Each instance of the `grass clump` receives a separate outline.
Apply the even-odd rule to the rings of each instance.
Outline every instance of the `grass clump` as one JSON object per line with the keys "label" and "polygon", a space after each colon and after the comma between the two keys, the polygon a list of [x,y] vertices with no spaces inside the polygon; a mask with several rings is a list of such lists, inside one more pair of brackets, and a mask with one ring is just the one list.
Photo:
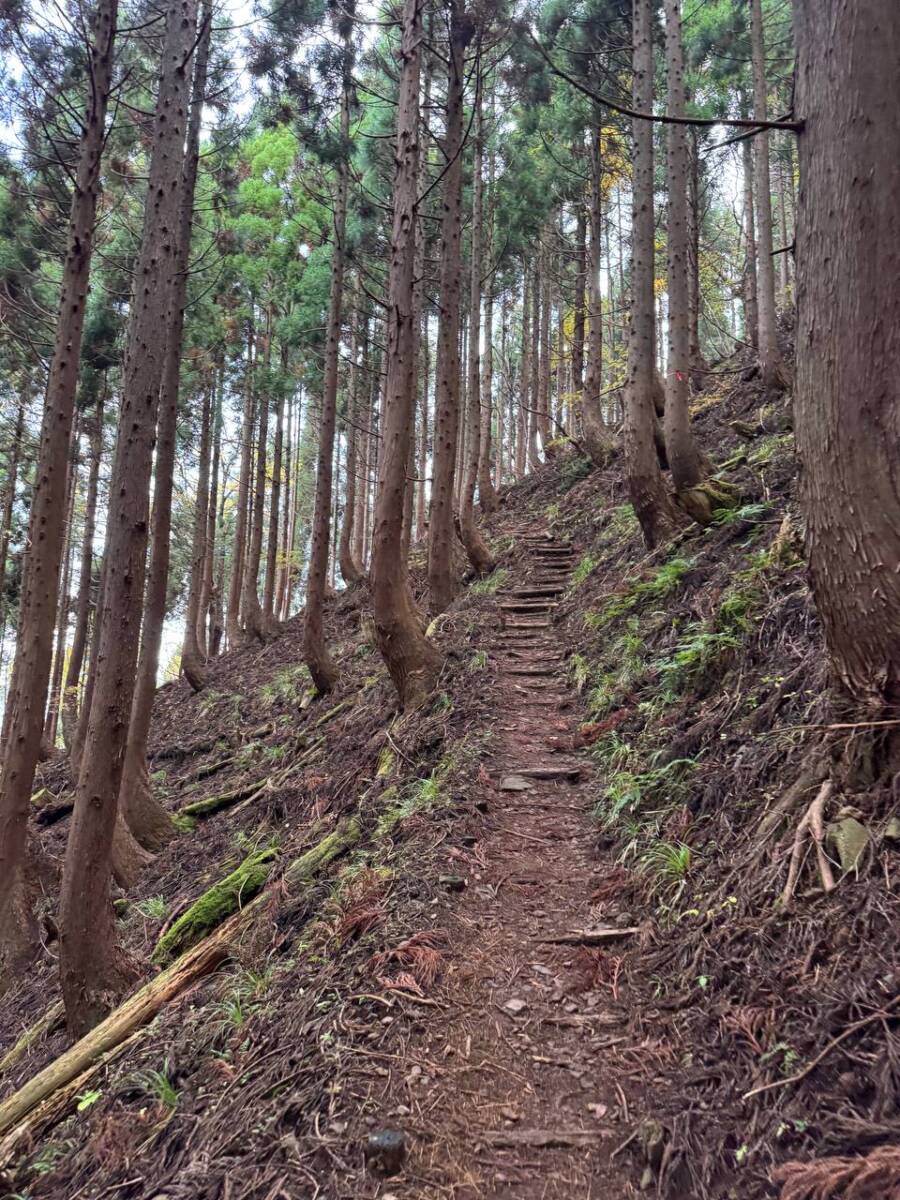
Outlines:
{"label": "grass clump", "polygon": [[485,597],[494,595],[509,582],[510,574],[508,569],[504,567],[495,569],[491,574],[481,579],[475,580],[470,586],[469,591],[470,595],[478,597]]}
{"label": "grass clump", "polygon": [[676,557],[661,564],[651,576],[633,584],[623,592],[609,600],[601,611],[585,613],[584,621],[587,627],[596,630],[604,628],[618,619],[651,602],[659,602],[674,593],[687,573],[694,565],[691,559]]}
{"label": "grass clump", "polygon": [[603,827],[610,828],[624,815],[640,818],[643,823],[649,820],[649,827],[654,828],[659,818],[685,800],[690,790],[690,778],[697,765],[697,760],[689,758],[679,758],[663,765],[638,772],[622,769],[612,773],[603,795],[594,807],[594,815]]}
{"label": "grass clump", "polygon": [[261,701],[267,707],[271,707],[277,703],[288,704],[300,704],[311,684],[311,677],[305,664],[299,663],[287,667],[276,673],[271,680],[260,688],[258,693]]}
{"label": "grass clump", "polygon": [[600,564],[600,560],[596,558],[591,554],[587,553],[581,559],[572,574],[570,584],[570,590],[574,590],[583,584]]}

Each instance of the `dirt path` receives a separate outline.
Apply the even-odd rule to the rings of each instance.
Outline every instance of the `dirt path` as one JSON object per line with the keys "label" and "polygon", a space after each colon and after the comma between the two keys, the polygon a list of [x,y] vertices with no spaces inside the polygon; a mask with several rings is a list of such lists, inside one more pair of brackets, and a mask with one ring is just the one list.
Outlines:
{"label": "dirt path", "polygon": [[575,931],[621,924],[591,898],[603,880],[590,813],[590,759],[574,749],[576,725],[551,615],[573,566],[572,551],[543,532],[525,527],[509,531],[530,548],[528,573],[497,598],[497,623],[485,645],[497,674],[498,732],[483,766],[485,814],[461,839],[452,861],[467,884],[459,894],[446,896],[437,919],[447,929],[449,966],[435,1008],[416,1026],[402,1052],[406,1076],[396,1061],[383,1085],[386,1121],[410,1132],[411,1152],[402,1176],[387,1181],[381,1194],[402,1197],[595,1197],[609,1200],[633,1194],[608,1159],[630,1132],[627,1098],[604,1073],[605,1048],[621,1042],[621,1018],[609,1007],[616,991],[616,961],[629,939],[614,936],[602,949],[553,942]]}

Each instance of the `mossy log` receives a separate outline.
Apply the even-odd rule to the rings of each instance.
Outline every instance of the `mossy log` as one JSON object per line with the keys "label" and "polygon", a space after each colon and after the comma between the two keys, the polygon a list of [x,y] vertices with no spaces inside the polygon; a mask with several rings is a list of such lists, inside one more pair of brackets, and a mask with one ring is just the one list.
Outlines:
{"label": "mossy log", "polygon": [[250,855],[234,870],[199,897],[170,927],[159,940],[153,954],[153,962],[166,963],[198,943],[225,920],[257,895],[265,886],[277,851],[273,846]]}
{"label": "mossy log", "polygon": [[[91,1079],[129,1044],[165,1005],[231,956],[232,949],[270,890],[265,890],[190,949],[116,1009],[102,1023],[57,1058],[0,1105],[0,1169],[5,1166],[21,1144],[58,1119]],[[360,819],[352,817],[289,865],[283,877],[290,887],[308,883],[323,868],[361,839]]]}
{"label": "mossy log", "polygon": [[238,927],[242,913],[145,985],[92,1030],[0,1104],[0,1136],[5,1135],[21,1122],[40,1104],[93,1068],[99,1066],[102,1058],[149,1022],[159,1010],[199,978],[213,970],[230,955],[231,939]]}
{"label": "mossy log", "polygon": [[46,1013],[27,1029],[23,1033],[12,1047],[0,1061],[0,1075],[8,1070],[24,1057],[28,1050],[45,1035],[54,1030],[64,1020],[64,1011],[62,1001],[53,1004]]}
{"label": "mossy log", "polygon": [[359,841],[361,834],[359,817],[353,817],[344,823],[309,850],[290,864],[283,875],[284,882],[291,887],[310,881],[319,871],[341,854]]}
{"label": "mossy log", "polygon": [[218,794],[188,803],[179,810],[177,816],[182,817],[200,819],[231,807],[259,791],[265,784],[266,780],[255,779],[251,782]]}

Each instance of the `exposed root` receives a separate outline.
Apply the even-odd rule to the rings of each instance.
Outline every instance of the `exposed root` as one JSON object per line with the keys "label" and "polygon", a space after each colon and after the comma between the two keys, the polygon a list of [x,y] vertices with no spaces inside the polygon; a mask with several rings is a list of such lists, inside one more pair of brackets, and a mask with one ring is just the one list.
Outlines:
{"label": "exposed root", "polygon": [[836,885],[831,867],[824,850],[824,806],[834,790],[830,780],[826,780],[822,784],[816,796],[810,804],[797,827],[789,868],[788,878],[781,899],[783,907],[789,905],[795,893],[803,857],[803,852],[808,838],[811,833],[815,845],[819,871],[823,887],[826,892],[832,891]]}

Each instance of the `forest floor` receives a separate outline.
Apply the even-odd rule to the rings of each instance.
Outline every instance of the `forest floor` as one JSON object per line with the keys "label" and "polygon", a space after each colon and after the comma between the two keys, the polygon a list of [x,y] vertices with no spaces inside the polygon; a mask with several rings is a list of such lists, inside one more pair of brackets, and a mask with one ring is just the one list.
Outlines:
{"label": "forest floor", "polygon": [[[0,1133],[0,1197],[144,1200],[419,1200],[574,1196],[619,1200],[650,1193],[673,1200],[883,1200],[900,1196],[900,974],[896,930],[900,924],[900,788],[879,769],[887,737],[836,719],[820,636],[800,554],[790,412],[738,364],[697,402],[693,421],[719,472],[741,490],[741,503],[704,530],[687,525],[672,544],[648,555],[627,502],[619,459],[597,472],[569,448],[505,494],[484,529],[499,566],[488,579],[474,581],[429,631],[446,660],[436,697],[418,713],[399,715],[375,647],[363,589],[331,601],[328,634],[342,671],[336,694],[315,699],[301,661],[302,623],[294,619],[264,646],[242,648],[216,661],[203,694],[176,683],[159,693],[152,741],[154,785],[183,828],[119,904],[121,944],[147,982],[154,980],[153,948],[206,889],[260,853],[263,868],[223,966],[198,978],[78,1084],[60,1108]],[[57,1014],[53,897],[68,826],[66,765],[47,764],[34,824],[50,867],[43,908],[47,950],[24,987],[0,1000],[1,1099],[58,1058],[68,1044]],[[290,864],[351,821],[355,839],[298,886]],[[833,782],[823,813],[833,890],[822,888],[821,859],[804,819],[826,776]],[[403,1134],[404,1160],[393,1164],[392,1133]],[[33,1040],[16,1041],[46,1017]]]}

